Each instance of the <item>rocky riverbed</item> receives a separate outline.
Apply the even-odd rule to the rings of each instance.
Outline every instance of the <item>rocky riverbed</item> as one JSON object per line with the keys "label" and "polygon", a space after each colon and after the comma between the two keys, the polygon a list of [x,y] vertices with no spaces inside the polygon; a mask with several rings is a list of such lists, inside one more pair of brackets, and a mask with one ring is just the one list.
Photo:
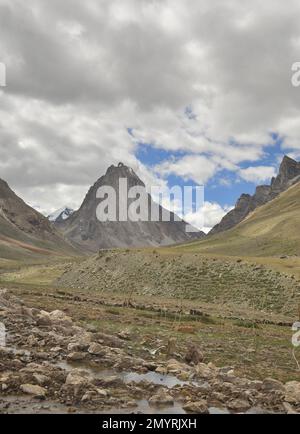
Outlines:
{"label": "rocky riverbed", "polygon": [[0,321],[4,324],[6,331],[6,343],[0,347],[0,412],[5,413],[138,413],[263,413],[300,413],[300,382],[292,381],[285,384],[269,377],[262,381],[238,377],[235,373],[234,367],[217,367],[212,363],[203,363],[201,350],[192,346],[182,359],[179,354],[163,354],[158,358],[151,354],[146,358],[138,358],[132,355],[130,349],[130,337],[126,332],[109,335],[90,328],[86,329],[78,325],[65,312],[58,310],[48,312],[28,306],[4,288],[0,293]]}

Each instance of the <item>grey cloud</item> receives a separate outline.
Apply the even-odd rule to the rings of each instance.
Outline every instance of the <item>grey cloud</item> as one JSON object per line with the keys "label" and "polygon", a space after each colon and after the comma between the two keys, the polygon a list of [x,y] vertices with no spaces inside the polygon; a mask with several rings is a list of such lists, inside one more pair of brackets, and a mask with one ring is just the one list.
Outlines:
{"label": "grey cloud", "polygon": [[[53,194],[46,192],[55,190],[55,200],[64,202],[71,195],[70,205],[79,200],[74,188],[83,189],[103,173],[107,165],[122,160],[127,164],[138,165],[134,152],[139,141],[168,150],[184,150],[199,157],[197,161],[209,161],[211,169],[207,175],[212,177],[221,165],[237,172],[242,161],[258,161],[264,153],[264,147],[271,143],[270,132],[274,131],[285,137],[284,147],[300,149],[299,90],[291,86],[291,64],[300,58],[300,8],[298,0],[289,0],[288,5],[280,0],[253,1],[249,2],[211,0],[94,0],[46,0],[0,0],[0,61],[7,63],[7,87],[0,90],[0,177],[6,178],[31,201],[54,204]],[[177,163],[177,170],[183,174],[186,160]],[[190,120],[185,114],[186,105],[194,111]],[[151,180],[153,174],[144,167],[142,173]],[[129,137],[127,127],[134,127],[134,137]],[[188,173],[197,171],[198,167],[190,165]]]}

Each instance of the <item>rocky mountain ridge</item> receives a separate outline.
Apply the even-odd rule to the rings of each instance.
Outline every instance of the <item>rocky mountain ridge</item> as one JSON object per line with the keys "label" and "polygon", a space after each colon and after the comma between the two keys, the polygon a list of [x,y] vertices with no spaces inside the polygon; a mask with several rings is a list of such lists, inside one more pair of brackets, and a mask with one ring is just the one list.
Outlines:
{"label": "rocky mountain ridge", "polygon": [[1,256],[5,258],[9,256],[13,250],[12,257],[16,254],[16,250],[18,250],[17,254],[26,254],[26,252],[46,254],[50,253],[59,252],[74,253],[75,249],[70,245],[50,222],[47,218],[28,205],[12,191],[8,184],[4,180],[0,179],[0,238]]}
{"label": "rocky mountain ridge", "polygon": [[253,211],[258,207],[265,204],[276,197],[294,184],[300,181],[300,163],[285,155],[280,166],[278,176],[273,178],[270,185],[265,185],[257,186],[254,195],[244,194],[241,195],[236,204],[234,209],[224,216],[220,223],[215,226],[208,234],[213,235],[228,230],[232,228],[242,221]]}

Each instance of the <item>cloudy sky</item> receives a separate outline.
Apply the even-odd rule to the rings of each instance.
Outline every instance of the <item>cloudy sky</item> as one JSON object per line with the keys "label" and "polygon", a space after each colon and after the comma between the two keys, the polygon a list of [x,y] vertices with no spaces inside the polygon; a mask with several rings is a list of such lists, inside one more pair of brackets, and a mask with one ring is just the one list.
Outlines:
{"label": "cloudy sky", "polygon": [[291,85],[292,64],[300,60],[300,0],[251,0],[84,0],[0,0],[0,62],[5,63],[7,71],[7,86],[0,89],[0,177],[8,181],[13,189],[32,205],[44,212],[52,211],[64,205],[79,206],[89,186],[106,171],[107,166],[121,161],[131,166],[147,183],[192,183],[205,185],[205,226],[210,227],[217,222],[243,192],[253,192],[257,184],[269,182],[278,169],[278,164],[284,153],[300,159],[300,89]]}

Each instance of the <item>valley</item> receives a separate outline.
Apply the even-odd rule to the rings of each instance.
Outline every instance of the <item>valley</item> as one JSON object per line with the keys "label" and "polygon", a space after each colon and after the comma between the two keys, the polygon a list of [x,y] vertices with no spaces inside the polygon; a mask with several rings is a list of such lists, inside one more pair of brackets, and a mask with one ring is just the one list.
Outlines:
{"label": "valley", "polygon": [[[292,345],[293,325],[300,317],[300,246],[298,233],[295,228],[299,227],[299,182],[286,187],[285,177],[290,163],[287,159],[281,166],[281,173],[272,185],[285,187],[274,198],[256,207],[230,229],[190,238],[183,234],[183,222],[157,222],[155,226],[114,223],[108,226],[94,220],[94,213],[87,210],[96,207],[93,198],[96,187],[104,182],[102,177],[88,193],[79,211],[52,223],[26,205],[4,184],[3,191],[9,198],[10,212],[4,196],[5,222],[1,227],[0,292],[0,321],[6,328],[6,346],[0,347],[0,413],[138,413],[295,413],[300,411],[300,348]],[[125,172],[134,185],[142,183],[128,167],[110,167],[106,175],[112,185]],[[12,210],[19,208],[25,212],[16,219]]]}
{"label": "valley", "polygon": [[[261,266],[252,259],[249,263],[243,260],[244,271],[240,276],[241,263],[231,257],[232,274],[229,278],[233,300],[229,300],[230,291],[222,292],[222,296],[216,293],[212,298],[182,296],[180,293],[167,294],[166,290],[149,290],[145,293],[132,288],[132,284],[140,285],[135,275],[131,280],[120,271],[120,277],[126,280],[126,284],[116,286],[118,280],[111,279],[112,289],[104,288],[105,282],[98,276],[98,285],[93,284],[88,279],[89,287],[84,288],[68,284],[66,277],[74,267],[81,276],[81,270],[86,270],[86,262],[93,264],[93,258],[77,260],[70,258],[63,263],[41,264],[9,270],[1,274],[1,286],[32,308],[48,312],[60,310],[72,318],[75,324],[84,330],[101,335],[101,346],[113,348],[115,340],[122,343],[122,348],[135,360],[151,362],[159,372],[168,373],[163,369],[169,361],[175,358],[178,363],[186,364],[185,357],[191,347],[197,348],[201,355],[201,362],[206,366],[211,363],[219,368],[231,367],[236,377],[262,382],[269,377],[282,383],[299,380],[299,371],[292,353],[293,348],[291,344],[292,332],[291,327],[297,316],[299,297],[298,292],[290,304],[280,303],[277,310],[264,303],[269,298],[258,297],[252,290],[252,298],[239,302],[236,297],[233,277],[244,280],[247,272],[249,281],[255,275],[254,284],[260,291],[267,276],[257,274]],[[224,271],[224,263],[228,269],[231,260],[202,257],[202,264],[211,265],[210,269],[220,277],[220,273]],[[111,375],[132,370],[132,365],[127,366],[123,357],[118,357],[103,367],[109,368]],[[277,285],[286,285],[281,291],[289,291],[290,277],[281,275],[274,267],[270,270],[264,266],[265,271]],[[59,351],[55,359],[62,353],[69,362],[86,369],[86,358],[78,348],[77,353]],[[101,252],[101,258],[117,256],[120,264],[120,256],[127,258],[132,255],[132,260],[136,267],[137,252],[127,252],[109,251]],[[22,336],[19,342],[23,351],[45,351],[43,343],[41,348],[38,340],[33,349]],[[213,282],[211,274],[200,280],[210,294]],[[224,401],[214,399],[208,403],[217,408],[224,408]],[[80,400],[74,398],[74,412],[84,411]],[[170,262],[170,247],[164,251],[154,254],[167,257]],[[54,355],[48,351],[41,359],[50,362]],[[147,374],[148,369],[138,366],[133,371]],[[181,367],[183,371],[193,369],[193,364]],[[190,283],[186,279],[184,287],[188,288],[194,281],[190,278]],[[143,252],[147,260],[155,253]],[[189,374],[179,375],[180,379],[189,378]],[[156,280],[157,276],[152,259],[152,268]],[[176,257],[175,248],[172,252],[172,261]],[[98,362],[91,365],[98,368],[102,355]],[[144,389],[140,396],[149,396]],[[113,267],[114,258],[107,262]],[[146,384],[145,389],[155,390]],[[299,349],[294,354],[299,358]],[[188,401],[181,396],[184,404]]]}

